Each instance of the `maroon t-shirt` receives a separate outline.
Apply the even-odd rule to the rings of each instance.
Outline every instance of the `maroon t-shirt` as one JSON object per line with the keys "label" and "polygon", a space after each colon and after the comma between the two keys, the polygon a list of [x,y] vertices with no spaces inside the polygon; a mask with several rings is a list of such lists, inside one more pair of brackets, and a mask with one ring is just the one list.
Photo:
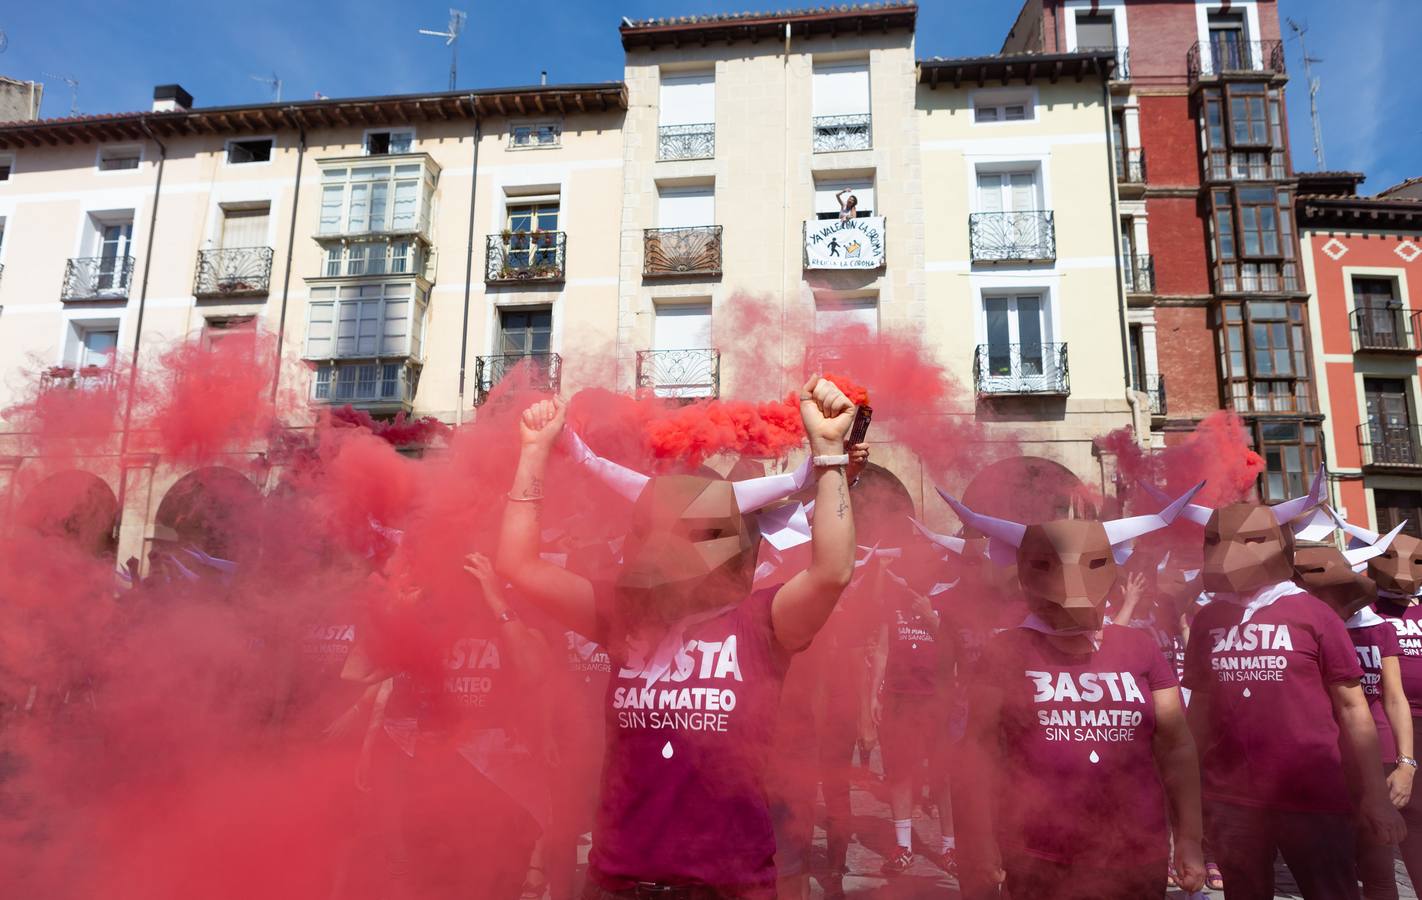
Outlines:
{"label": "maroon t-shirt", "polygon": [[884,688],[886,692],[919,695],[935,694],[940,687],[944,648],[939,640],[939,624],[936,618],[921,616],[914,609],[913,598],[900,590],[894,590],[887,599],[885,624],[889,635],[885,667]]}
{"label": "maroon t-shirt", "polygon": [[588,874],[597,885],[609,890],[633,889],[637,882],[705,885],[725,888],[775,885],[775,843],[763,781],[775,730],[780,694],[791,656],[774,639],[770,610],[774,589],[759,591],[719,616],[687,627],[670,669],[650,685],[644,673],[645,662],[636,649],[613,654],[613,671],[606,700],[606,757]]}
{"label": "maroon t-shirt", "polygon": [[1111,867],[1163,861],[1169,854],[1165,794],[1156,769],[1152,743],[1156,724],[1152,691],[1177,687],[1177,677],[1150,636],[1132,628],[1107,626],[1099,650],[1085,654],[1067,654],[1053,646],[1047,636],[1025,628],[1007,630],[989,642],[974,676],[1002,690],[999,749],[1002,771],[998,829],[1001,844],[1049,861]]}
{"label": "maroon t-shirt", "polygon": [[1422,604],[1399,605],[1390,600],[1380,599],[1376,605],[1377,612],[1388,620],[1395,630],[1399,647],[1399,664],[1404,692],[1407,696],[1413,717],[1422,717]]}
{"label": "maroon t-shirt", "polygon": [[1388,764],[1397,758],[1395,738],[1386,716],[1382,700],[1381,670],[1383,658],[1400,656],[1398,641],[1394,628],[1387,622],[1370,626],[1348,629],[1363,671],[1362,686],[1377,727],[1381,759]]}
{"label": "maroon t-shirt", "polygon": [[1248,623],[1242,623],[1245,607],[1220,597],[1202,609],[1193,624],[1186,652],[1184,686],[1209,697],[1206,731],[1195,735],[1201,762],[1204,797],[1208,799],[1254,807],[1291,811],[1348,814],[1351,808],[1328,686],[1363,677],[1344,621],[1328,606],[1308,593],[1290,594],[1255,612]]}

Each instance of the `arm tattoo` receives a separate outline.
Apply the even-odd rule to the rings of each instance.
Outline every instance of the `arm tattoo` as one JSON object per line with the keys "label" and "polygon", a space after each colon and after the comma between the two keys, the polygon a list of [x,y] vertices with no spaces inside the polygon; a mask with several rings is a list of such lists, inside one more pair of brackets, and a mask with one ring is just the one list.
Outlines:
{"label": "arm tattoo", "polygon": [[541,498],[543,494],[541,478],[533,477],[530,486],[524,491],[524,497],[528,499]]}
{"label": "arm tattoo", "polygon": [[836,514],[839,519],[844,519],[846,514],[849,509],[849,503],[846,494],[845,484],[843,478],[840,478],[837,484],[838,500],[838,505],[836,510]]}

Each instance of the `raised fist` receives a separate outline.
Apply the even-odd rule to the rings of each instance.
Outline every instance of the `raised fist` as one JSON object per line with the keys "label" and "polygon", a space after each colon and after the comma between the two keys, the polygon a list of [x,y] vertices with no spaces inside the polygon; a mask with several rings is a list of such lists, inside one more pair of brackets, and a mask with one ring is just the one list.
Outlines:
{"label": "raised fist", "polygon": [[799,405],[803,423],[810,442],[811,453],[815,455],[840,455],[845,453],[844,442],[854,420],[856,407],[838,387],[828,380],[813,375],[802,390]]}
{"label": "raised fist", "polygon": [[551,399],[538,401],[529,406],[521,415],[519,426],[521,442],[524,447],[547,451],[551,450],[562,430],[566,419],[566,404],[555,394]]}

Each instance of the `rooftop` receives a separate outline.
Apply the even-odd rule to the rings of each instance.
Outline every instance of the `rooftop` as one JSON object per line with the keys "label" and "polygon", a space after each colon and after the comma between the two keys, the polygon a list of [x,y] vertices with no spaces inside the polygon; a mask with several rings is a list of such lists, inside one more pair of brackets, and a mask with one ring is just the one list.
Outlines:
{"label": "rooftop", "polygon": [[72,144],[84,142],[202,134],[261,133],[284,129],[365,126],[480,117],[592,113],[626,108],[626,88],[620,81],[588,84],[542,85],[358,98],[326,99],[233,106],[101,114],[0,123],[0,150],[9,147]]}
{"label": "rooftop", "polygon": [[757,41],[784,39],[788,30],[791,37],[861,33],[871,30],[885,32],[892,28],[914,29],[918,5],[910,0],[888,0],[877,3],[840,4],[798,10],[756,11],[636,20],[624,18],[620,30],[624,49],[645,48],[652,49],[660,45],[676,47],[693,43],[704,45],[712,41],[731,43],[742,40]]}
{"label": "rooftop", "polygon": [[1089,73],[1109,79],[1116,66],[1116,55],[1111,49],[1055,53],[1025,53],[956,58],[931,58],[918,60],[919,82],[935,88],[941,83],[951,81],[953,88],[965,81],[981,86],[995,80],[1005,85],[1015,79],[1031,82],[1039,78],[1055,83],[1064,76],[1080,81]]}

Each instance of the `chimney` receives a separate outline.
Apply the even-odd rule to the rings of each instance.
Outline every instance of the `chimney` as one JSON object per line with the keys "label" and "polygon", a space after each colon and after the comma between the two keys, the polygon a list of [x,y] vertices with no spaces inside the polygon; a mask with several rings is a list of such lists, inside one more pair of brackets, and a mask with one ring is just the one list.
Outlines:
{"label": "chimney", "polygon": [[156,112],[179,111],[189,111],[193,104],[193,97],[178,84],[169,84],[156,86],[153,93],[152,111]]}

